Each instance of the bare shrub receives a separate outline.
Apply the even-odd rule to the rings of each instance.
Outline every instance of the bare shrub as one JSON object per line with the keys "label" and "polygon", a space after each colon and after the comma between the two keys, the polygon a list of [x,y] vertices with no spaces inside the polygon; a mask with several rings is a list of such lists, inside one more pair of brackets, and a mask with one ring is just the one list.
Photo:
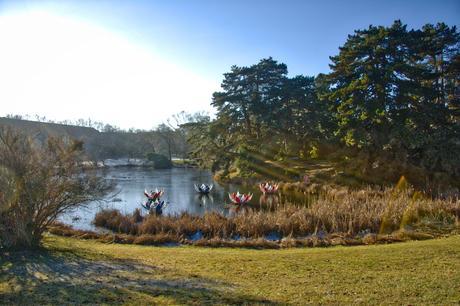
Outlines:
{"label": "bare shrub", "polygon": [[84,171],[79,162],[82,151],[82,143],[77,141],[69,141],[65,142],[61,139],[50,138],[43,144],[14,130],[0,127],[0,247],[7,248],[26,248],[35,247],[39,245],[43,232],[63,213],[92,201],[99,200],[111,189],[110,185],[102,178]]}

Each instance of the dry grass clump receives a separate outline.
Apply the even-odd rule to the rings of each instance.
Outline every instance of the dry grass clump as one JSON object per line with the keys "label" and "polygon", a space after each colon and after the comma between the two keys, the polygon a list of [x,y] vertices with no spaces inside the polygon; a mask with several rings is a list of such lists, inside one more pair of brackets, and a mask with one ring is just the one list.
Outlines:
{"label": "dry grass clump", "polygon": [[327,194],[311,205],[309,210],[321,230],[329,233],[338,232],[345,232],[351,234],[356,234],[364,230],[374,233],[390,233],[396,230],[404,228],[409,225],[416,225],[420,223],[436,223],[440,225],[451,225],[455,223],[458,218],[457,211],[460,207],[460,200],[456,199],[448,199],[444,200],[427,198],[409,189],[405,190],[391,190],[389,189],[381,192],[375,192],[371,190],[363,191],[353,191],[340,198],[340,200]]}
{"label": "dry grass clump", "polygon": [[134,235],[138,234],[138,228],[137,224],[143,220],[139,209],[136,209],[133,214],[129,215],[125,215],[121,214],[118,210],[114,209],[106,209],[108,210],[103,210],[97,213],[93,221],[94,225],[111,230],[116,232]]}
{"label": "dry grass clump", "polygon": [[[264,239],[274,233],[285,240],[280,245],[304,245],[308,246],[368,244],[387,240],[383,235],[410,228],[423,226],[440,230],[457,228],[460,208],[460,199],[430,199],[407,188],[402,190],[390,189],[382,191],[369,189],[357,191],[327,190],[310,206],[304,207],[285,204],[274,211],[247,209],[232,217],[227,217],[214,212],[208,213],[203,216],[196,216],[185,213],[173,216],[161,216],[151,215],[143,217],[137,212],[131,215],[124,215],[115,210],[103,210],[97,214],[94,223],[99,226],[121,233],[131,235],[146,236],[138,241],[161,241],[159,234],[169,241],[178,241],[191,240],[194,244],[212,246],[230,246],[244,244],[246,239]],[[408,239],[420,239],[432,236],[415,232],[403,231],[405,237],[393,236],[389,240]],[[192,241],[191,236],[198,232],[203,241]],[[296,241],[302,237],[309,237],[312,241]],[[326,244],[323,236],[331,236]],[[313,241],[320,237],[321,242]],[[243,238],[239,242],[235,237]],[[292,241],[286,237],[294,237]]]}
{"label": "dry grass clump", "polygon": [[278,249],[282,247],[278,242],[270,241],[262,238],[252,239],[236,240],[216,238],[209,239],[201,239],[194,242],[190,242],[188,243],[196,246],[213,247],[247,248],[264,249]]}
{"label": "dry grass clump", "polygon": [[135,237],[135,238],[132,243],[134,244],[143,245],[163,245],[169,243],[177,243],[179,242],[176,236],[169,234],[161,233],[155,235],[145,234]]}
{"label": "dry grass clump", "polygon": [[174,234],[178,236],[182,236],[191,235],[199,230],[198,222],[200,217],[191,215],[187,213],[182,213],[179,218],[166,216],[149,215],[145,218],[143,222],[138,225],[138,230],[139,234],[152,234],[169,233]]}
{"label": "dry grass clump", "polygon": [[59,222],[56,222],[47,228],[49,233],[61,236],[70,237],[75,237],[83,239],[98,239],[102,236],[101,235],[91,231],[80,230],[76,230],[72,228],[72,227]]}

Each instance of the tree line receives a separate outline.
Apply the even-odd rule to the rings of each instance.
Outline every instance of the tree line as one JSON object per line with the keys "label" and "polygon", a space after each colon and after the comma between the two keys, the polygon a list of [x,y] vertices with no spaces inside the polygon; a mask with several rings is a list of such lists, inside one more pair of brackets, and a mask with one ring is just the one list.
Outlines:
{"label": "tree line", "polygon": [[165,156],[170,162],[173,157],[186,158],[190,149],[186,137],[186,133],[182,124],[201,120],[208,117],[204,112],[191,113],[181,112],[170,117],[163,123],[149,130],[131,129],[125,130],[113,125],[88,119],[56,121],[50,120],[45,117],[9,114],[4,118],[0,118],[0,126],[12,126],[33,137],[38,141],[45,143],[49,137],[65,137],[83,141],[84,151],[87,159],[97,161],[120,158],[143,158],[160,155]]}
{"label": "tree line", "polygon": [[229,72],[224,74],[221,91],[214,93],[212,104],[217,110],[216,119],[188,124],[190,142],[193,147],[192,153],[202,164],[215,170],[229,171],[233,166],[242,174],[252,175],[255,165],[262,158],[281,159],[292,157],[308,159],[315,158],[330,158],[341,162],[348,169],[353,169],[364,177],[377,174],[389,180],[406,173],[416,179],[422,177],[427,182],[442,178],[452,180],[460,177],[460,104],[459,95],[460,69],[459,34],[455,26],[451,27],[443,23],[425,25],[420,29],[409,29],[399,20],[388,27],[371,25],[366,29],[355,31],[340,48],[339,54],[331,57],[330,73],[313,76],[288,76],[287,66],[270,57],[248,67],[232,66]]}

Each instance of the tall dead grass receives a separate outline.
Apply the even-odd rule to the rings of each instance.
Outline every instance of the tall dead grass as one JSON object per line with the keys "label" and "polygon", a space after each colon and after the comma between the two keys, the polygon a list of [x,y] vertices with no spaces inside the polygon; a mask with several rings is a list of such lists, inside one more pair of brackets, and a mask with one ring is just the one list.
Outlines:
{"label": "tall dead grass", "polygon": [[266,211],[251,209],[247,209],[232,217],[227,217],[213,212],[207,213],[203,216],[196,216],[185,213],[173,216],[163,216],[149,215],[142,218],[137,211],[132,215],[124,215],[115,210],[103,210],[96,215],[94,224],[120,233],[134,235],[167,235],[178,240],[187,239],[199,231],[203,239],[214,239],[263,238],[274,233],[280,237],[304,237],[317,234],[325,234],[342,233],[350,237],[363,236],[370,233],[377,234],[384,234],[391,233],[399,229],[412,228],[422,225],[427,225],[439,228],[458,228],[460,215],[460,199],[437,200],[424,197],[410,189],[400,190],[389,189],[382,191],[368,189],[359,191],[337,190],[332,189],[322,193],[320,197],[308,207],[304,207],[292,205],[281,205],[276,211]]}

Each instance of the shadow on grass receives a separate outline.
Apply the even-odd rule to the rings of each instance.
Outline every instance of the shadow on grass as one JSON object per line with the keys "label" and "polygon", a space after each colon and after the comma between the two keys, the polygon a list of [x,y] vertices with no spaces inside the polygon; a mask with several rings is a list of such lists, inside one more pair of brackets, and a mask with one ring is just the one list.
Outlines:
{"label": "shadow on grass", "polygon": [[68,304],[121,304],[125,303],[142,304],[151,304],[155,302],[162,302],[176,304],[278,304],[268,300],[237,293],[233,285],[193,275],[185,276],[167,275],[174,271],[163,270],[157,267],[141,264],[137,261],[125,260],[88,259],[70,252],[41,250],[32,252],[14,252],[0,255],[0,304],[55,304],[59,305]]}

